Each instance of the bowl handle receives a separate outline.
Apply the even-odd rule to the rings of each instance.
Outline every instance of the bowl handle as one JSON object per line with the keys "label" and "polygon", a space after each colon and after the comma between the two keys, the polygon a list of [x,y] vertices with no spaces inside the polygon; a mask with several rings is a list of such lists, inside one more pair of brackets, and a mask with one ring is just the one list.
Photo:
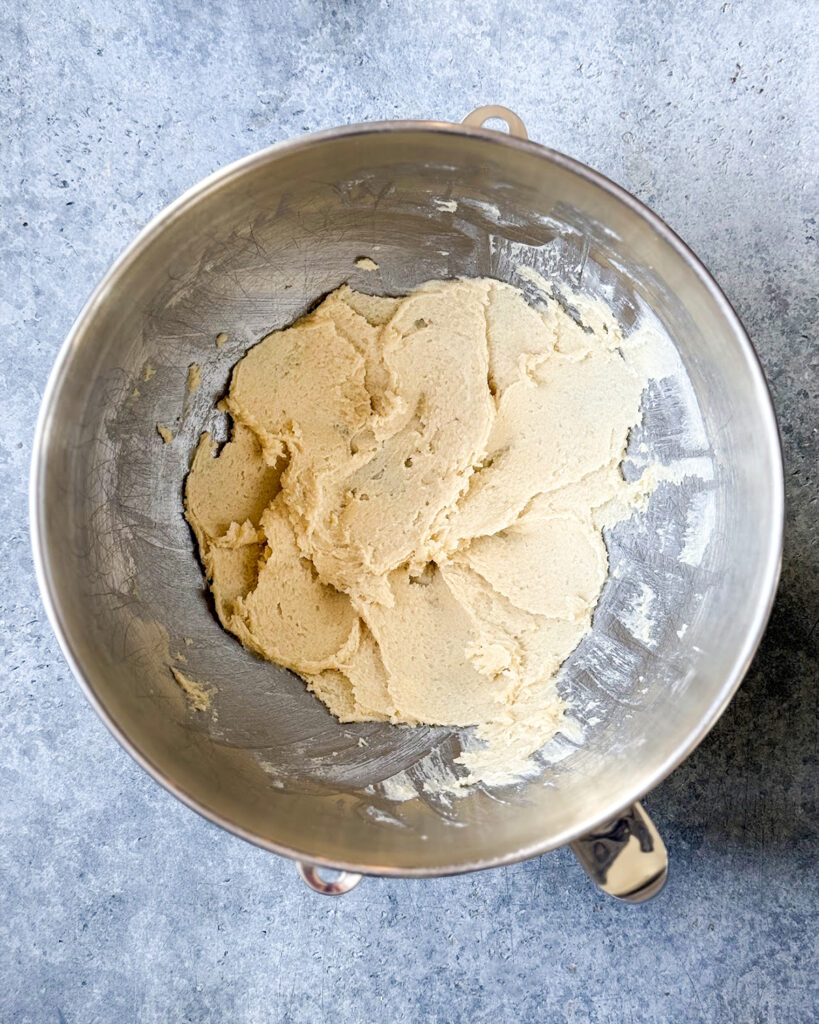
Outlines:
{"label": "bowl handle", "polygon": [[587,874],[603,892],[630,903],[641,903],[653,897],[662,889],[668,875],[668,859],[665,846],[655,826],[640,803],[635,803],[615,819],[569,845]]}
{"label": "bowl handle", "polygon": [[466,126],[479,128],[483,126],[486,121],[495,118],[502,120],[506,123],[509,134],[518,138],[527,139],[528,134],[524,124],[520,117],[508,108],[500,105],[487,105],[476,108],[463,119],[462,124]]}
{"label": "bowl handle", "polygon": [[319,873],[319,868],[315,865],[303,862],[296,862],[297,871],[304,882],[313,890],[323,895],[342,895],[353,889],[361,880],[363,876],[355,872],[341,871],[336,879],[326,881]]}

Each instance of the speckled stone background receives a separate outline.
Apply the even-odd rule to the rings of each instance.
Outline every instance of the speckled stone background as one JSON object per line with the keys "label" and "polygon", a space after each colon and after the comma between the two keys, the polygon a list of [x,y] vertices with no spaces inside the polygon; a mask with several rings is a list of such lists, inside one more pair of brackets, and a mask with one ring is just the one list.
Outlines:
{"label": "speckled stone background", "polygon": [[[231,1022],[488,1022],[766,1022],[804,1024],[817,1013],[817,865],[819,540],[817,536],[816,131],[815,7],[799,0],[645,0],[571,2],[222,0],[218,5],[176,0],[11,0],[0,9],[0,322],[0,617],[0,1021],[5,1022]],[[745,320],[770,380],[784,439],[789,507],[784,573],[770,628],[746,682],[720,723],[693,756],[646,800],[671,849],[672,877],[660,899],[636,909],[614,904],[593,890],[567,850],[490,873],[436,881],[369,881],[335,902],[307,891],[289,864],[227,835],[178,804],[135,765],[100,724],[64,663],[39,601],[29,549],[26,490],[32,436],[41,393],[58,348],[88,292],[134,233],[167,202],[210,171],[274,140],[346,122],[389,117],[453,119],[486,102],[503,102],[521,113],[532,136],[599,168],[655,208],[703,257]]]}

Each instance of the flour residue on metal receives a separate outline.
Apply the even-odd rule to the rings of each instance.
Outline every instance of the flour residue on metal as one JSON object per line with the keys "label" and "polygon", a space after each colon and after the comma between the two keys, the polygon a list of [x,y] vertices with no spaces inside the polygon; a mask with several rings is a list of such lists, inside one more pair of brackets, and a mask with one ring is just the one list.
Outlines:
{"label": "flour residue on metal", "polygon": [[712,492],[700,492],[692,496],[691,503],[687,512],[685,531],[683,538],[683,546],[679,556],[679,561],[691,566],[699,566],[702,562],[712,534],[716,520],[716,495]]}
{"label": "flour residue on metal", "polygon": [[655,593],[644,583],[640,583],[638,591],[631,603],[626,606],[621,614],[621,620],[634,638],[645,644],[651,644],[653,620],[652,615],[656,599]]}

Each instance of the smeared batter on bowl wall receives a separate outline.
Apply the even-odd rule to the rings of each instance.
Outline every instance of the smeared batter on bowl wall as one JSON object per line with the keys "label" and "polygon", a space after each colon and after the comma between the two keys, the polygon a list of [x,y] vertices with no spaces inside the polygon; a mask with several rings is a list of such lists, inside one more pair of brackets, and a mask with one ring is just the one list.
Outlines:
{"label": "smeared batter on bowl wall", "polygon": [[588,630],[609,567],[601,528],[629,515],[653,488],[653,477],[628,485],[619,472],[631,428],[640,420],[640,398],[650,374],[652,335],[638,333],[627,340],[603,303],[582,307],[582,324],[552,300],[536,311],[514,287],[488,278],[428,283],[403,298],[377,298],[341,287],[298,323],[263,339],[235,366],[226,407],[233,419],[233,437],[217,452],[208,433],[201,438],[186,485],[186,514],[195,533],[220,620],[251,651],[297,672],[339,720],[476,727],[483,745],[462,754],[470,782],[505,783],[533,769],[529,757],[556,733],[564,708],[554,683],[558,669]]}

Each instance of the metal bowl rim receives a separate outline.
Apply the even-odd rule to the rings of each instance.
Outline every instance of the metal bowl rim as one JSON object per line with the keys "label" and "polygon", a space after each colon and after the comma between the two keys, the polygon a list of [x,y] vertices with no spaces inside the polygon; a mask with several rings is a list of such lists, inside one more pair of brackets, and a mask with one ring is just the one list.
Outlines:
{"label": "metal bowl rim", "polygon": [[[784,476],[781,443],[771,396],[757,355],[740,320],[721,288],[695,254],[657,214],[615,182],[579,161],[543,145],[491,130],[438,121],[390,120],[332,128],[281,141],[231,163],[202,179],[155,215],[111,265],[82,308],[59,351],[44,392],[34,437],[29,490],[30,529],[35,573],[46,612],[65,658],[90,703],[116,740],[146,772],[175,797],[209,821],[255,845],[282,856],[323,866],[380,876],[405,877],[437,877],[502,866],[540,855],[585,835],[648,793],[693,752],[723,713],[748,670],[770,616],[781,567],[784,527]],[[477,861],[433,867],[362,865],[327,857],[314,850],[299,850],[281,845],[246,830],[223,815],[209,809],[171,779],[139,749],[105,707],[84,674],[63,621],[50,570],[44,539],[44,482],[48,429],[56,398],[76,347],[80,344],[85,329],[117,279],[123,275],[160,232],[195,203],[247,171],[287,154],[345,137],[416,132],[458,136],[467,135],[491,145],[509,147],[549,161],[603,190],[648,224],[694,272],[714,300],[729,325],[755,381],[758,411],[772,468],[769,484],[772,506],[772,523],[767,542],[763,585],[756,597],[752,624],[724,682],[697,729],[669,753],[659,769],[630,788],[602,815],[598,814],[545,840],[502,854]]]}

